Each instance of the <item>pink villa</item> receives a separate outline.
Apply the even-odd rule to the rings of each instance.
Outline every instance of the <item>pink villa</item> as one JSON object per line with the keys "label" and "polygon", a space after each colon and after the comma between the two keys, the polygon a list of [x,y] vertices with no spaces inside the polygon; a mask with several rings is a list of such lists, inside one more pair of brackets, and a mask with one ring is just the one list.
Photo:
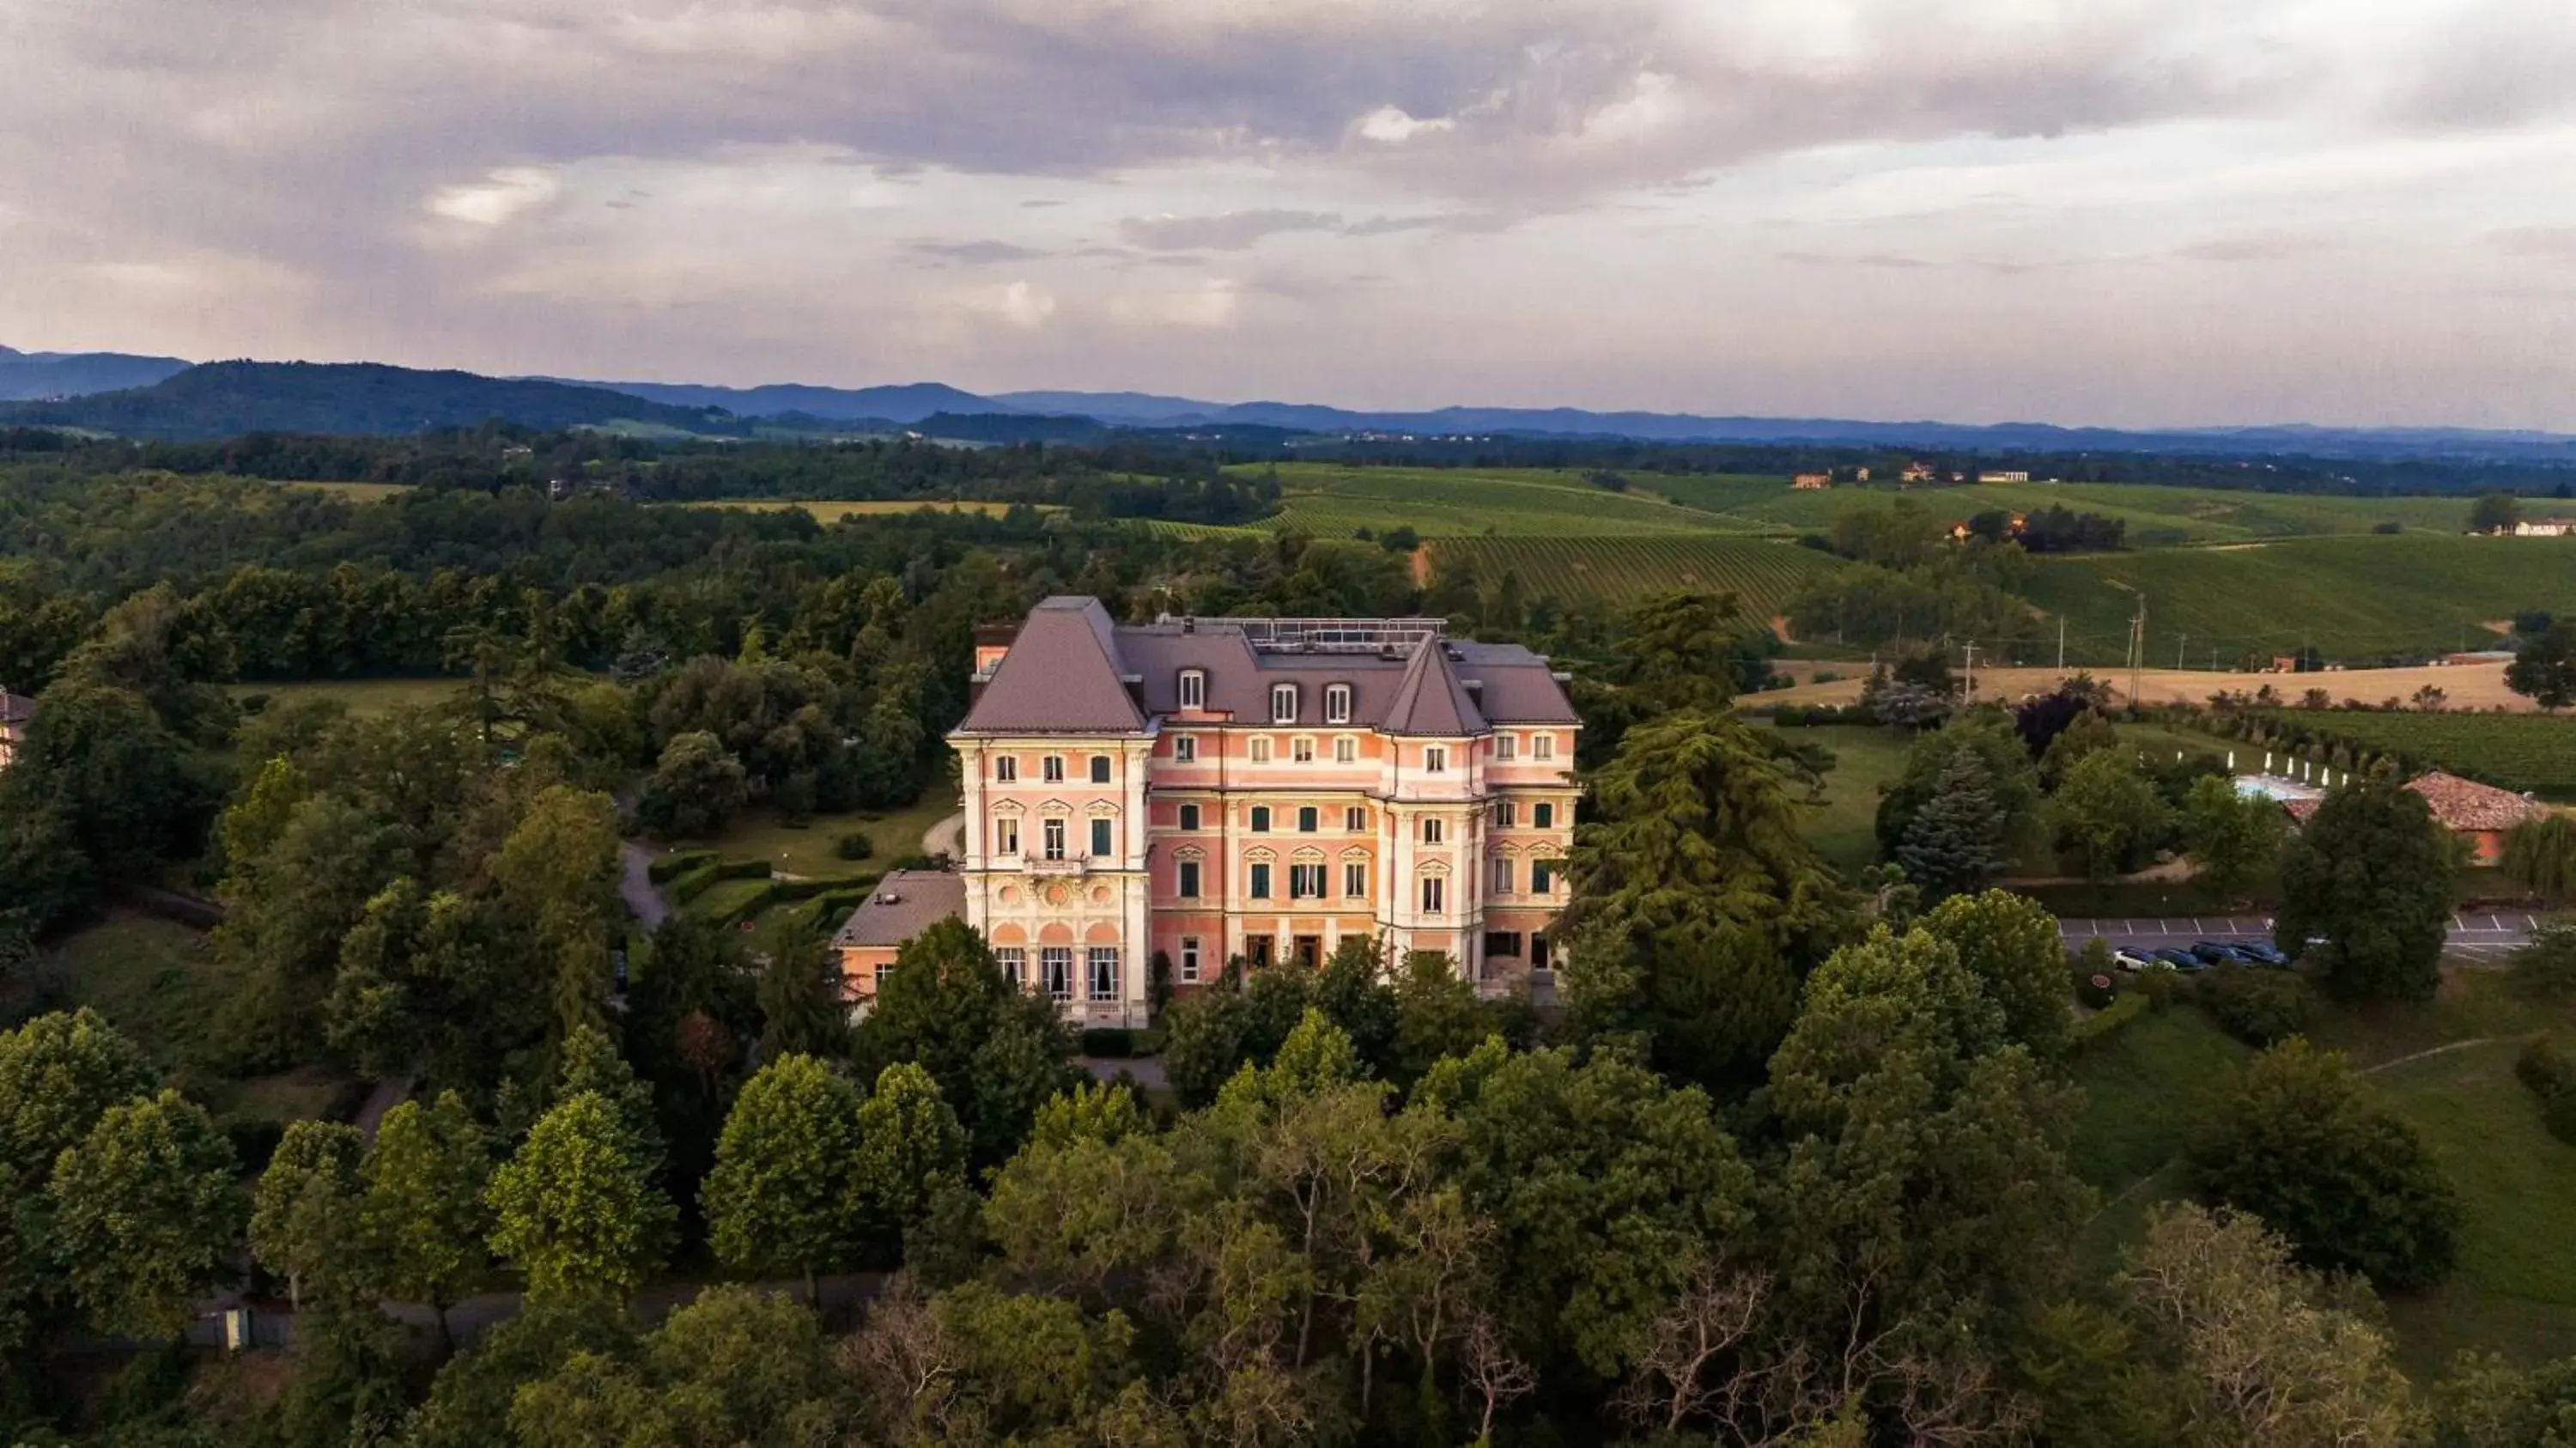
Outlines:
{"label": "pink villa", "polygon": [[[1449,640],[1442,620],[1169,618],[1141,626],[1116,625],[1096,598],[1054,596],[1019,623],[979,633],[971,709],[950,737],[961,758],[966,852],[953,879],[959,908],[1023,988],[1046,992],[1085,1025],[1145,1025],[1150,960],[1164,955],[1179,991],[1213,979],[1229,959],[1316,962],[1354,935],[1451,955],[1473,981],[1501,981],[1550,963],[1548,933],[1566,892],[1562,871],[1578,792],[1572,770],[1579,719],[1549,661],[1519,646]],[[852,921],[853,994],[872,994],[878,935],[864,905]],[[912,879],[904,903],[916,911],[928,881]]]}

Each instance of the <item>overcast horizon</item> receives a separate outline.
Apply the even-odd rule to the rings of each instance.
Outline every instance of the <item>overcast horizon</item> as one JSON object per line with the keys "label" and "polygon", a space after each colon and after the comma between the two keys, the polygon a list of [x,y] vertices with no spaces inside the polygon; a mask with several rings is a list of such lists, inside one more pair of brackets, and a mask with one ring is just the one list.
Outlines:
{"label": "overcast horizon", "polygon": [[1370,4],[1355,0],[625,0],[378,0],[95,0],[0,13],[0,343],[27,349],[352,360],[628,381],[856,386],[938,380],[972,391],[1123,390],[1403,411],[1457,405],[2143,427],[2285,424],[2576,428],[2576,7],[2536,0],[1954,0],[1628,0]]}

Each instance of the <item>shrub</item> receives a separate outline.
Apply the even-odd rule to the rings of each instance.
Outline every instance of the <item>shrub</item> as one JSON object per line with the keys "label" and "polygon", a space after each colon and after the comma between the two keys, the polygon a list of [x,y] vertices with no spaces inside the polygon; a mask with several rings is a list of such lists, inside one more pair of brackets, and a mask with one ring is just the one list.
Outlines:
{"label": "shrub", "polygon": [[848,861],[864,860],[870,857],[874,850],[873,842],[865,832],[852,831],[838,836],[834,844],[834,852],[837,858]]}
{"label": "shrub", "polygon": [[2532,943],[2510,957],[2509,980],[2515,992],[2530,1000],[2565,1000],[2576,997],[2576,927],[2547,927],[2534,936]]}
{"label": "shrub", "polygon": [[2185,992],[2185,984],[2178,972],[2162,970],[2147,970],[2136,973],[2123,990],[2123,995],[2144,998],[2156,1009],[2160,1010],[2171,1004]]}
{"label": "shrub", "polygon": [[1086,1028],[1080,1034],[1080,1049],[1083,1056],[1113,1059],[1124,1059],[1135,1055],[1134,1033],[1126,1028]]}
{"label": "shrub", "polygon": [[2542,1032],[2527,1039],[2515,1063],[2515,1074],[2522,1084],[2545,1103],[2552,1102],[2576,1089],[2576,1060],[2560,1049],[2554,1037]]}
{"label": "shrub", "polygon": [[685,905],[712,888],[722,877],[718,872],[721,867],[720,862],[700,865],[670,879],[664,889],[665,895],[675,904]]}
{"label": "shrub", "polygon": [[2379,1099],[2342,1056],[2295,1037],[2264,1052],[2216,1095],[2189,1133],[2182,1155],[2188,1183],[2201,1200],[2253,1213],[2291,1242],[2301,1263],[2321,1271],[2360,1271],[2383,1289],[2419,1287],[2440,1280],[2454,1267],[2463,1210],[2453,1187],[2413,1126]]}
{"label": "shrub", "polygon": [[2544,1123],[2553,1136],[2563,1143],[2576,1147],[2576,1090],[2563,1092],[2546,1102],[2542,1108]]}
{"label": "shrub", "polygon": [[2314,993],[2305,981],[2294,973],[2229,966],[2212,971],[2198,986],[2199,1000],[2212,1019],[2232,1036],[2257,1047],[2268,1047],[2304,1031],[2312,1013]]}
{"label": "shrub", "polygon": [[1165,1044],[1166,1034],[1161,1028],[1146,1028],[1132,1032],[1133,1054],[1138,1057],[1149,1057],[1159,1055]]}

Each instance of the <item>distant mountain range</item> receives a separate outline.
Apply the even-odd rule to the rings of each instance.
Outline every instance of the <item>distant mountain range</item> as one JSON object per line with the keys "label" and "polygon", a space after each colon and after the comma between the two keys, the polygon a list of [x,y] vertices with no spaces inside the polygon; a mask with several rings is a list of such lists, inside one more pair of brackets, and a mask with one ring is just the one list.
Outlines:
{"label": "distant mountain range", "polygon": [[22,353],[0,347],[0,399],[49,399],[0,403],[0,420],[89,428],[139,437],[212,437],[253,430],[396,434],[500,418],[546,429],[620,422],[719,436],[742,436],[756,425],[839,432],[913,428],[938,437],[980,441],[1078,440],[1112,428],[1222,432],[1239,437],[1279,434],[1550,438],[1911,448],[1985,454],[2122,452],[2576,463],[2576,434],[2447,428],[2337,428],[2296,425],[2190,429],[2071,428],[2041,423],[1965,425],[1926,420],[1892,422],[1571,409],[1450,407],[1426,411],[1372,411],[1270,401],[1231,403],[1135,392],[1021,391],[981,395],[933,381],[855,389],[780,383],[749,388],[548,378],[507,379],[379,365],[227,362],[193,366],[178,359],[111,354]]}
{"label": "distant mountain range", "polygon": [[86,354],[28,353],[0,346],[0,401],[58,398],[149,386],[191,366],[182,359],[103,353]]}
{"label": "distant mountain range", "polygon": [[391,435],[476,425],[497,418],[549,430],[623,422],[709,435],[741,434],[745,422],[727,412],[670,406],[610,390],[545,381],[498,379],[457,371],[420,371],[373,364],[220,362],[189,367],[148,386],[52,401],[0,404],[0,422],[79,428],[143,439],[170,440],[211,439],[255,432]]}

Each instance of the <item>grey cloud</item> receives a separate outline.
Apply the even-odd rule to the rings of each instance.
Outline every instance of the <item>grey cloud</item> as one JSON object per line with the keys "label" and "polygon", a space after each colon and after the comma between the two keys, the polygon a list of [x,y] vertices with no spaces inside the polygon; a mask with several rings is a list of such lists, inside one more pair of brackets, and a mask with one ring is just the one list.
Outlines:
{"label": "grey cloud", "polygon": [[2222,263],[2239,262],[2273,262],[2311,255],[2326,248],[2327,243],[2320,238],[2278,234],[2249,234],[2209,239],[2175,248],[2173,255],[2181,259]]}
{"label": "grey cloud", "polygon": [[915,255],[940,262],[952,262],[967,265],[986,265],[1016,263],[1044,258],[1051,254],[1044,250],[996,240],[972,240],[968,241],[918,241],[911,243],[909,250]]}
{"label": "grey cloud", "polygon": [[1340,230],[1343,223],[1340,214],[1293,210],[1267,209],[1202,216],[1129,217],[1119,224],[1119,235],[1131,245],[1151,251],[1243,250],[1267,237],[1284,233]]}

